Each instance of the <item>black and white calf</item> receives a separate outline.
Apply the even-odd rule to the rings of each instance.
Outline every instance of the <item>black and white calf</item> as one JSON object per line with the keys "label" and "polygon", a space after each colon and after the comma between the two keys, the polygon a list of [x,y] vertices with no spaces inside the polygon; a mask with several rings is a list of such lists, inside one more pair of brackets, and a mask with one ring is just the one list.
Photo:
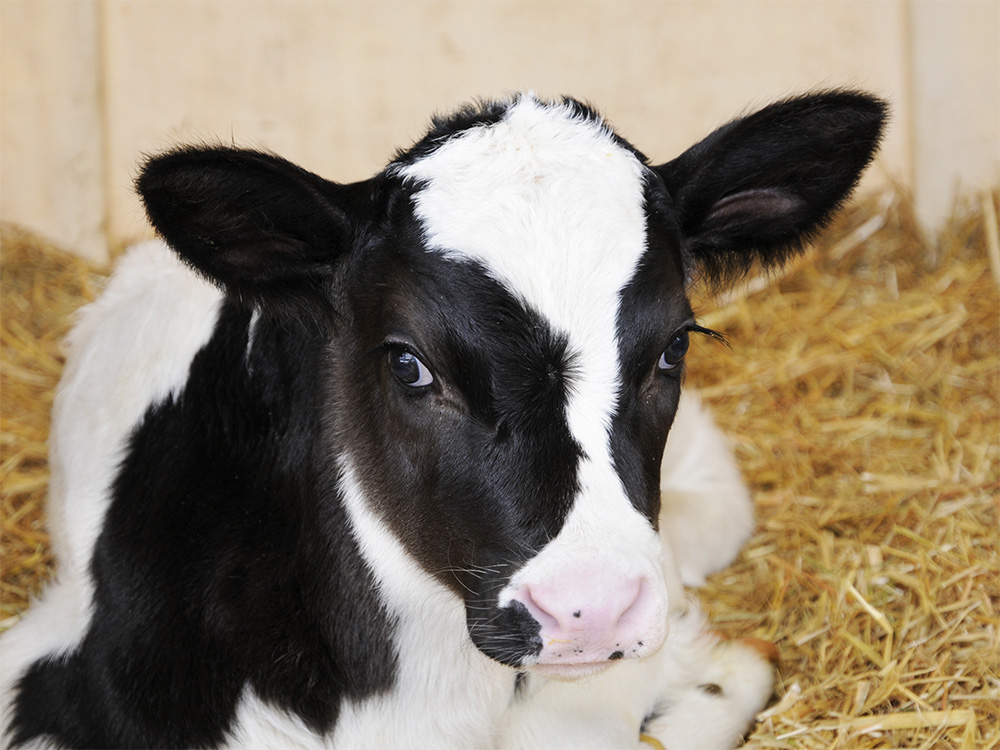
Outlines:
{"label": "black and white calf", "polygon": [[69,359],[53,413],[51,522],[59,579],[2,640],[5,739],[14,746],[165,747],[492,747],[638,745],[641,729],[677,749],[734,745],[772,690],[770,665],[750,648],[713,638],[681,589],[730,561],[752,529],[751,505],[725,442],[681,384],[689,337],[700,332],[685,292],[698,275],[723,283],[788,257],[845,199],[877,148],[885,105],[863,93],[829,92],[782,102],[723,127],[673,161],[655,167],[583,104],[521,95],[436,120],[428,135],[369,181],[333,184],[271,155],[227,148],[184,148],[149,160],[136,183],[161,241],[137,246],[124,258],[102,297],[85,309],[68,341]]}

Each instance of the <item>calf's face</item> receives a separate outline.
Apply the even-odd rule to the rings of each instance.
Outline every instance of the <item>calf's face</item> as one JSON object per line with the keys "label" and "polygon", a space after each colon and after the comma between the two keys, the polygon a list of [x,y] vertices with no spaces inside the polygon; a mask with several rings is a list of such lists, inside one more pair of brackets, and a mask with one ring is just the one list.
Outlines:
{"label": "calf's face", "polygon": [[[402,227],[379,238],[348,285],[352,312],[346,335],[356,368],[339,378],[351,392],[339,435],[366,495],[421,565],[465,599],[472,639],[485,653],[513,666],[540,665],[560,673],[652,652],[662,643],[667,602],[656,518],[659,510],[658,459],[679,397],[681,344],[694,320],[686,301],[678,241],[647,247],[645,167],[637,156],[594,122],[524,100],[500,121],[458,135],[432,153],[395,169],[396,190],[407,197]],[[670,363],[658,362],[668,349]]]}
{"label": "calf's face", "polygon": [[745,272],[753,261],[776,262],[798,247],[848,193],[876,146],[884,113],[881,103],[859,94],[832,93],[785,102],[721,129],[673,162],[653,167],[588,109],[574,102],[542,103],[527,95],[438,121],[429,136],[370,182],[340,187],[267,155],[224,149],[188,149],[151,160],[138,183],[154,225],[189,263],[264,312],[297,320],[326,316],[330,321],[325,434],[349,495],[393,535],[416,564],[464,600],[470,637],[480,650],[502,663],[558,677],[578,677],[622,659],[646,657],[662,645],[669,602],[658,523],[660,457],[678,402],[688,336],[698,329],[684,291],[698,271],[720,280]]}

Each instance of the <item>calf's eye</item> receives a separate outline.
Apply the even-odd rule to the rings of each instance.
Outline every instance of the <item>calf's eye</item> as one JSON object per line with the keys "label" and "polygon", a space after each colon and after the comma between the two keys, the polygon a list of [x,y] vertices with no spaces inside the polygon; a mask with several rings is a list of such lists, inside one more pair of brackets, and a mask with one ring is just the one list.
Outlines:
{"label": "calf's eye", "polygon": [[422,361],[409,351],[402,350],[390,352],[389,357],[389,365],[392,375],[400,382],[410,387],[416,388],[430,385],[434,379],[430,371]]}
{"label": "calf's eye", "polygon": [[678,366],[682,361],[689,348],[689,332],[686,330],[678,333],[661,355],[657,364],[659,371],[667,371],[672,370]]}

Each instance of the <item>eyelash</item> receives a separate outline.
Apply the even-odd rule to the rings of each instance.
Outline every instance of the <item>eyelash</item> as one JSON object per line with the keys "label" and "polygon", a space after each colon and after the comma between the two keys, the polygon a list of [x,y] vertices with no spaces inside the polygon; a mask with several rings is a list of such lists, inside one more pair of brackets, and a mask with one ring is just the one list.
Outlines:
{"label": "eyelash", "polygon": [[695,324],[692,324],[685,328],[686,331],[705,335],[720,342],[728,348],[731,348],[731,344],[725,336],[724,334]]}
{"label": "eyelash", "polygon": [[[709,336],[722,342],[728,347],[728,342],[722,334],[707,328],[692,324],[675,333],[670,343],[661,353],[656,367],[659,371],[665,373],[671,372],[681,365],[688,351],[689,343],[688,335],[692,332]],[[669,352],[673,346],[675,351]]]}

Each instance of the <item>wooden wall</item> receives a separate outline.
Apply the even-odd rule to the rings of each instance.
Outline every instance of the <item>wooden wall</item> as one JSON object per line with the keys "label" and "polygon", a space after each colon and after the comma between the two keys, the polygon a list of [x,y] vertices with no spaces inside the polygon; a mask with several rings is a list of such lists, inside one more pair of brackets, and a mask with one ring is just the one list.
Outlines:
{"label": "wooden wall", "polygon": [[828,86],[859,86],[889,97],[894,109],[891,131],[868,188],[893,178],[915,189],[922,216],[931,228],[948,210],[958,185],[969,188],[996,184],[1000,175],[1000,3],[995,0],[580,0],[0,0],[0,220],[17,222],[99,260],[112,248],[148,232],[131,184],[140,155],[183,141],[217,141],[269,148],[333,180],[362,179],[380,168],[395,149],[418,138],[430,114],[476,97],[530,88],[544,95],[570,94],[596,103],[624,135],[658,161],[672,156],[741,110],[793,92]]}

